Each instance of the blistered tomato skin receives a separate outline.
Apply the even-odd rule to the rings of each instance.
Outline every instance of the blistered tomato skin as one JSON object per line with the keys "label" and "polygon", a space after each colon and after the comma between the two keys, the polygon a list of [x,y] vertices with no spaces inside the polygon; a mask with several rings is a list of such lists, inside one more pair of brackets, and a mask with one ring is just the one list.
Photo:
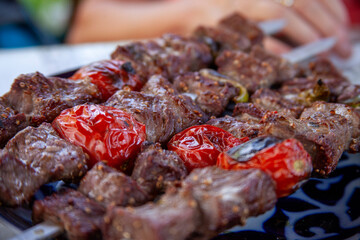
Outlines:
{"label": "blistered tomato skin", "polygon": [[169,141],[168,145],[168,149],[176,152],[184,162],[189,172],[190,171],[195,168],[202,168],[208,166],[215,165],[218,156],[221,152],[226,151],[231,148],[235,146],[244,143],[249,139],[247,137],[240,139],[237,138],[228,132],[220,128],[214,126],[208,125],[200,125],[191,127],[177,134]]}
{"label": "blistered tomato skin", "polygon": [[277,187],[277,196],[282,197],[286,196],[294,192],[300,185],[303,181],[309,178],[312,171],[312,161],[310,156],[303,147],[301,143],[295,139],[288,139],[281,142],[261,150],[255,154],[250,158],[246,160],[243,159],[238,161],[234,152],[229,154],[230,151],[222,153],[218,156],[217,166],[225,169],[236,170],[254,168],[258,168],[268,173],[276,183]]}
{"label": "blistered tomato skin", "polygon": [[139,79],[135,73],[135,71],[132,67],[130,62],[125,62],[117,60],[106,60],[102,61],[99,61],[83,67],[81,68],[69,78],[74,80],[83,79],[87,77],[91,79],[91,82],[97,86],[102,95],[104,101],[113,95],[117,90],[122,89],[134,90],[135,91],[140,90],[143,84]]}
{"label": "blistered tomato skin", "polygon": [[59,135],[74,144],[82,147],[83,149],[90,157],[89,164],[90,167],[100,161],[104,161],[109,165],[120,170],[125,171],[132,166],[132,162],[139,150],[141,145],[146,139],[145,125],[139,122],[128,113],[112,107],[97,105],[80,105],[73,108],[65,110],[53,121],[52,125]]}

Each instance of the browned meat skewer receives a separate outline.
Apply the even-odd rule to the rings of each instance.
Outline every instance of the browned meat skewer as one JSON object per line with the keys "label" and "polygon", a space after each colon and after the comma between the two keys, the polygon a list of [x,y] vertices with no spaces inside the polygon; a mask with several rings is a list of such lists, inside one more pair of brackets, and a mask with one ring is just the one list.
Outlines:
{"label": "browned meat skewer", "polygon": [[150,200],[150,198],[146,192],[142,190],[135,180],[121,172],[112,168],[101,162],[99,162],[89,171],[81,181],[78,190],[79,191],[88,197],[93,199],[104,205],[131,206],[137,206],[142,204]]}
{"label": "browned meat skewer", "polygon": [[257,89],[269,87],[276,83],[276,71],[273,66],[268,63],[255,58],[246,53],[239,51],[234,51],[226,50],[221,53],[216,59],[216,64],[220,73],[229,77],[243,85],[249,92],[255,92]]}
{"label": "browned meat skewer", "polygon": [[124,46],[118,46],[116,50],[111,54],[112,59],[127,61],[131,62],[137,73],[141,76],[143,80],[146,80],[155,74],[161,74],[167,78],[172,79],[179,74],[199,70],[199,69],[208,67],[212,60],[210,49],[204,44],[195,40],[171,34],[166,34],[158,39],[132,43]]}
{"label": "browned meat skewer", "polygon": [[[270,111],[285,112],[290,115],[296,117],[294,118],[298,118],[304,109],[306,107],[296,102],[289,99],[284,98],[281,94],[277,92],[267,88],[263,88],[258,90],[251,96],[251,102],[256,105],[257,108],[260,108],[266,111]],[[240,105],[237,106],[239,107],[234,110],[234,115],[236,115],[239,110]]]}
{"label": "browned meat skewer", "polygon": [[276,201],[275,188],[274,184],[269,176],[260,170],[228,171],[216,168],[195,169],[185,180],[182,187],[177,191],[168,193],[161,197],[157,203],[149,203],[137,208],[130,209],[126,208],[109,208],[105,217],[105,223],[103,227],[103,239],[107,240],[114,239],[118,239],[123,237],[133,239],[150,239],[154,240],[167,239],[179,240],[191,237],[199,237],[207,239],[232,226],[239,224],[244,224],[247,218],[261,214],[274,207]]}
{"label": "browned meat skewer", "polygon": [[92,102],[96,103],[100,101],[101,97],[100,93],[97,87],[91,83],[89,79],[75,81],[61,78],[51,77],[48,78],[37,72],[32,74],[24,74],[15,79],[10,91],[0,98],[0,146],[4,146],[8,140],[12,137],[19,131],[30,125],[33,126],[38,126],[43,122],[51,122],[55,117],[59,115],[62,110],[87,102]]}
{"label": "browned meat skewer", "polygon": [[222,27],[230,29],[236,32],[240,33],[245,36],[250,40],[252,45],[262,45],[264,37],[265,37],[263,32],[262,31],[257,25],[257,24],[246,18],[238,13],[234,13],[229,16],[224,18],[219,22],[219,26]]}
{"label": "browned meat skewer", "polygon": [[12,139],[7,143],[4,149],[0,150],[0,201],[6,205],[15,206],[29,202],[35,193],[42,185],[51,181],[64,180],[73,181],[83,176],[87,170],[86,157],[81,148],[73,145],[59,137],[50,124],[44,123],[37,128],[28,127],[20,132]]}
{"label": "browned meat skewer", "polygon": [[3,147],[7,142],[10,139],[19,131],[23,129],[29,125],[28,119],[27,119],[25,114],[23,113],[18,113],[14,110],[5,104],[1,98],[0,100],[0,147]]}
{"label": "browned meat skewer", "polygon": [[260,123],[260,119],[249,116],[251,115],[246,114],[242,114],[241,117],[237,117],[227,116],[219,118],[212,119],[207,122],[206,124],[212,125],[220,128],[229,132],[236,137],[239,138],[245,137],[254,138],[261,135],[264,131],[264,124]]}
{"label": "browned meat skewer", "polygon": [[188,174],[187,170],[183,161],[175,152],[169,150],[165,150],[160,147],[160,144],[155,144],[148,147],[138,155],[137,160],[136,158],[134,169],[131,176],[145,192],[151,196],[151,199],[153,199],[162,193],[164,193],[166,189],[175,185],[185,178]]}
{"label": "browned meat skewer", "polygon": [[30,125],[37,126],[44,122],[51,122],[55,117],[59,115],[62,110],[78,105],[89,102],[99,102],[101,97],[98,88],[88,80],[70,80],[61,78],[53,77],[48,78],[37,72],[38,73],[21,75],[14,81],[10,91],[3,96],[4,102],[17,111],[26,114],[26,116],[30,118]]}
{"label": "browned meat skewer", "polygon": [[234,97],[238,96],[240,93],[239,89],[231,83],[229,78],[216,72],[216,71],[208,69],[204,69],[198,72],[186,73],[175,78],[174,83],[174,87],[179,91],[185,93],[189,93],[194,96],[196,104],[206,113],[211,116],[220,116],[224,112],[227,105],[232,101]]}
{"label": "browned meat skewer", "polygon": [[105,105],[117,108],[133,114],[136,119],[146,125],[147,140],[154,143],[156,142],[165,143],[175,134],[191,126],[203,123],[208,119],[207,115],[187,96],[179,95],[174,89],[170,87],[170,83],[162,77],[157,75],[151,78],[143,88],[148,93],[128,91],[119,91],[109,98]]}
{"label": "browned meat skewer", "polygon": [[38,223],[44,221],[52,222],[64,228],[66,232],[65,235],[69,240],[72,240],[101,239],[101,234],[100,227],[103,223],[103,217],[105,213],[105,207],[77,191],[70,189],[68,189],[52,195],[42,200],[39,200],[34,203],[33,210],[33,222]]}

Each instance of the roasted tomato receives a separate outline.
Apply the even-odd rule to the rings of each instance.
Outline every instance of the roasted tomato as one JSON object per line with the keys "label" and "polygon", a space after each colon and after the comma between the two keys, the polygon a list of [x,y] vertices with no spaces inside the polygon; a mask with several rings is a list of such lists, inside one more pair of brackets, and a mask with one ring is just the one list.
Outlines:
{"label": "roasted tomato", "polygon": [[103,61],[99,61],[83,67],[78,70],[70,79],[76,80],[79,79],[83,79],[87,77],[91,79],[91,82],[97,86],[102,94],[103,100],[107,100],[111,96],[119,89],[140,90],[142,86],[142,83],[139,79],[135,73],[135,71],[132,67],[130,62],[125,62],[117,60],[105,60]]}
{"label": "roasted tomato", "polygon": [[235,137],[228,132],[220,128],[214,126],[208,125],[200,125],[191,127],[177,134],[169,141],[168,145],[168,149],[176,152],[184,162],[188,170],[190,171],[195,168],[201,168],[212,165],[215,165],[217,158],[220,153],[229,149],[235,146],[244,143],[249,139],[247,137],[240,139]]}
{"label": "roasted tomato", "polygon": [[90,158],[89,165],[92,166],[99,161],[104,161],[109,165],[118,169],[125,171],[132,166],[132,161],[139,150],[142,143],[146,138],[145,125],[139,122],[131,115],[121,110],[109,106],[93,105],[80,105],[73,108],[65,110],[53,121],[52,125],[55,130],[65,139],[76,145],[81,146]]}
{"label": "roasted tomato", "polygon": [[309,177],[312,171],[312,161],[310,156],[303,147],[301,143],[295,139],[288,139],[283,141],[277,138],[271,137],[258,137],[247,142],[239,146],[234,147],[226,152],[221,153],[218,157],[217,166],[225,169],[234,170],[253,168],[259,168],[266,172],[273,178],[277,185],[277,196],[280,197],[286,196],[292,193],[300,186],[301,182]]}

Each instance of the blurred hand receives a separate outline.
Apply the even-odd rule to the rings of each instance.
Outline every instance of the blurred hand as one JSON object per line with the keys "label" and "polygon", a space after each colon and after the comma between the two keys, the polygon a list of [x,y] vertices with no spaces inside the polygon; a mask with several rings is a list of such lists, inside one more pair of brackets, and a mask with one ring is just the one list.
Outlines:
{"label": "blurred hand", "polygon": [[[338,41],[333,50],[340,56],[347,59],[351,54],[351,46],[348,34],[348,15],[345,7],[341,0],[294,0],[292,6],[286,6],[279,3],[279,1],[273,0],[202,0],[204,8],[214,17],[217,18],[221,15],[224,16],[236,11],[253,20],[259,21],[282,18],[286,20],[287,24],[282,32],[285,36],[296,44],[302,45],[319,39],[325,37],[335,36]],[[266,45],[276,49],[276,51],[281,52],[286,51],[287,48],[284,44],[271,40],[266,42]]]}

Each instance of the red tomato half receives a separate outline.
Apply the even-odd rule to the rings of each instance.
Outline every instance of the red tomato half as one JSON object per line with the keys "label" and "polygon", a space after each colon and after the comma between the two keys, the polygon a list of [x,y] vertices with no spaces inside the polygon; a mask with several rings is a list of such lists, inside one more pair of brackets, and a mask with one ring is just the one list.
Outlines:
{"label": "red tomato half", "polygon": [[70,79],[76,80],[79,79],[83,79],[87,77],[91,78],[91,82],[97,86],[102,94],[103,100],[106,100],[114,94],[118,89],[140,90],[143,84],[135,74],[135,71],[132,67],[130,62],[123,63],[123,61],[115,60],[105,60],[90,64],[79,69]]}
{"label": "red tomato half", "polygon": [[177,134],[169,141],[168,145],[168,149],[176,152],[184,162],[188,170],[190,171],[195,168],[201,168],[212,165],[215,165],[217,157],[220,153],[245,142],[249,140],[247,137],[240,139],[237,138],[228,132],[220,128],[214,126],[208,125],[200,125],[191,127]]}
{"label": "red tomato half", "polygon": [[[252,168],[258,168],[268,173],[274,180],[277,186],[277,196],[280,197],[287,196],[293,192],[300,186],[301,182],[309,177],[312,171],[312,161],[310,156],[303,147],[301,143],[295,139],[288,139],[265,148],[257,152],[248,159],[240,159],[245,155],[251,151],[251,146],[253,139],[242,145],[237,149],[235,147],[227,152],[222,153],[218,156],[217,165],[222,168],[232,170],[236,170]],[[247,153],[242,154],[241,151],[244,152],[246,151]],[[247,150],[242,151],[242,147]]]}
{"label": "red tomato half", "polygon": [[85,152],[89,154],[90,158],[89,166],[93,166],[97,161],[104,161],[111,166],[124,171],[132,165],[130,161],[134,158],[139,150],[142,143],[146,138],[145,125],[137,121],[128,113],[112,107],[97,105],[80,105],[73,108],[65,110],[53,121],[52,126],[62,137],[74,144],[82,147]]}

